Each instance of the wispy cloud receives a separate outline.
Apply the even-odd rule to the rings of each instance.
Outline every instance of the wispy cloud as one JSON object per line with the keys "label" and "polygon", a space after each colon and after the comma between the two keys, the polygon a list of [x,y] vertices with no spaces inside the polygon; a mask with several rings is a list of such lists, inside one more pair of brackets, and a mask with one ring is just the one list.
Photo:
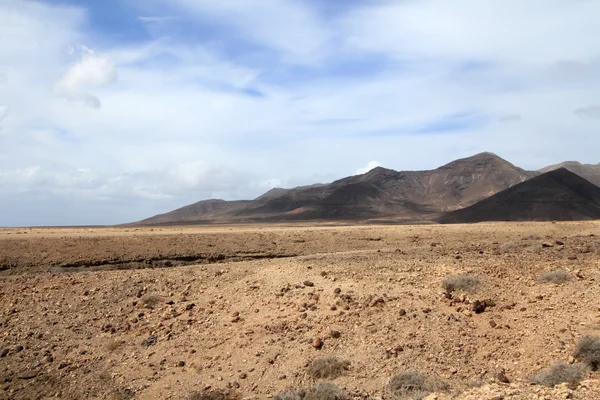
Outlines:
{"label": "wispy cloud", "polygon": [[574,109],[574,113],[579,117],[585,119],[600,119],[600,106],[596,105],[590,105],[592,106],[582,107],[575,110]]}

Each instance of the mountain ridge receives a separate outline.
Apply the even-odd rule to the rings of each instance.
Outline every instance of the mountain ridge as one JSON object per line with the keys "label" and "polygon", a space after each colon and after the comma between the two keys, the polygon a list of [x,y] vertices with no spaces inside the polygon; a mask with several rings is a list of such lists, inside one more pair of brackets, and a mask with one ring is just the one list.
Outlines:
{"label": "mountain ridge", "polygon": [[363,174],[342,178],[327,184],[315,184],[290,189],[274,188],[253,200],[228,201],[220,200],[205,200],[134,223],[140,225],[167,224],[261,222],[323,220],[368,220],[382,218],[391,218],[399,221],[430,220],[441,213],[467,207],[492,195],[540,174],[536,171],[525,171],[491,152],[484,152],[452,161],[432,170],[410,171],[398,171],[382,167],[377,167]]}

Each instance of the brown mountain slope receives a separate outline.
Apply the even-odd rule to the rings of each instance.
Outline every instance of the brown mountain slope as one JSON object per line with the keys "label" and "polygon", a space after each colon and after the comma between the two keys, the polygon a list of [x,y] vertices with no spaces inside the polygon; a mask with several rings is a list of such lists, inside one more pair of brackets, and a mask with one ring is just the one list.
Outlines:
{"label": "brown mountain slope", "polygon": [[600,219],[600,188],[564,168],[560,168],[536,177],[494,195],[473,205],[463,209],[447,213],[438,220],[442,223],[468,223],[488,221],[539,221],[562,220],[587,220]]}
{"label": "brown mountain slope", "polygon": [[565,168],[589,181],[597,186],[600,186],[600,164],[582,164],[578,162],[574,161],[569,161],[550,166],[544,168],[539,170],[539,172],[543,173],[547,172],[561,168]]}
{"label": "brown mountain slope", "polygon": [[280,221],[299,220],[364,219],[387,217],[397,217],[407,219],[428,218],[443,211],[453,210],[469,205],[539,174],[520,169],[492,153],[481,153],[474,156],[457,160],[436,169],[427,171],[408,171],[400,172],[379,167],[361,175],[344,178],[328,184],[320,184],[290,189],[273,189],[253,201],[237,202],[210,201],[197,203],[177,210],[141,221],[143,225],[154,224],[208,222]]}

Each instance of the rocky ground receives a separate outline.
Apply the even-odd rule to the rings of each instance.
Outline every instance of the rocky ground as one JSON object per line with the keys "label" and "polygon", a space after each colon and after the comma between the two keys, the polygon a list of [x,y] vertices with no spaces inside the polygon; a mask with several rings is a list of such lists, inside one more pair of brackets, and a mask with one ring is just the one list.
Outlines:
{"label": "rocky ground", "polygon": [[[212,390],[246,398],[263,398],[316,383],[308,368],[312,361],[332,355],[350,363],[334,383],[354,398],[389,398],[389,380],[400,371],[415,370],[447,382],[449,390],[430,395],[430,399],[600,399],[598,372],[587,372],[581,384],[549,388],[531,384],[531,376],[559,361],[572,362],[575,345],[582,335],[600,335],[600,223],[510,223],[438,226],[264,226],[157,228],[1,229],[0,236],[0,399],[195,399]],[[480,283],[473,293],[459,290],[447,295],[441,285],[445,277],[462,273],[477,277]],[[541,275],[558,270],[567,271],[565,283],[541,282]]]}

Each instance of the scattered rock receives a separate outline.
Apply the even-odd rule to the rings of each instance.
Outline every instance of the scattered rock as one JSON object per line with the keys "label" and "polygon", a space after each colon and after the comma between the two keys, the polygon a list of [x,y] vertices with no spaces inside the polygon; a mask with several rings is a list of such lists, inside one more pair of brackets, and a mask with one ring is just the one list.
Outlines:
{"label": "scattered rock", "polygon": [[401,316],[405,316],[406,314],[406,310],[404,309],[400,309],[399,311],[399,315]]}
{"label": "scattered rock", "polygon": [[243,372],[239,374],[239,378],[241,379],[245,379],[247,378],[247,374]]}
{"label": "scattered rock", "polygon": [[147,338],[142,342],[142,346],[147,347],[156,344],[158,338],[156,335],[152,335]]}
{"label": "scattered rock", "polygon": [[548,248],[554,247],[554,244],[550,242],[543,242],[541,247]]}
{"label": "scattered rock", "polygon": [[311,281],[310,281],[307,280],[303,282],[304,286],[311,287],[315,286],[313,285],[315,284]]}
{"label": "scattered rock", "polygon": [[495,375],[495,379],[499,382],[508,384],[510,381],[506,376],[504,371],[500,371]]}
{"label": "scattered rock", "polygon": [[312,346],[316,349],[321,349],[323,345],[323,342],[321,338],[315,337],[312,341]]}
{"label": "scattered rock", "polygon": [[30,371],[26,371],[19,374],[17,376],[18,379],[27,380],[32,379],[38,376],[39,373],[37,371],[31,370]]}
{"label": "scattered rock", "polygon": [[341,332],[340,332],[336,330],[332,330],[330,333],[330,337],[336,339],[340,338],[341,336]]}
{"label": "scattered rock", "polygon": [[485,301],[476,300],[473,304],[472,306],[472,310],[477,314],[480,314],[484,312],[487,306]]}
{"label": "scattered rock", "polygon": [[179,361],[177,365],[179,367],[183,367],[185,366],[185,362],[183,361]]}
{"label": "scattered rock", "polygon": [[2,349],[2,351],[0,353],[0,357],[4,358],[5,357],[9,354],[9,350],[5,348],[6,349]]}

